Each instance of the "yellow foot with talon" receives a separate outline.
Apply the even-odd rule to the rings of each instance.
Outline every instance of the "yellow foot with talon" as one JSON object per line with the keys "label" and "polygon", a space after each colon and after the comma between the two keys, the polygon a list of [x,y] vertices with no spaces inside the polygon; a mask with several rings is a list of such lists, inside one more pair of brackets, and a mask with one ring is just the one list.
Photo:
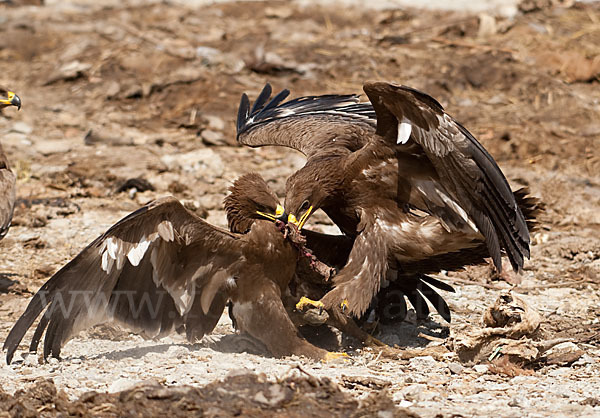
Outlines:
{"label": "yellow foot with talon", "polygon": [[344,312],[348,309],[348,301],[349,300],[345,299],[341,302],[340,307],[343,313]]}
{"label": "yellow foot with talon", "polygon": [[325,358],[321,361],[326,362],[328,362],[337,360],[341,359],[344,361],[350,361],[350,358],[348,354],[341,352],[328,352],[325,356]]}
{"label": "yellow foot with talon", "polygon": [[319,301],[315,301],[303,296],[298,302],[296,305],[296,309],[301,311],[308,307],[316,308],[320,309],[324,309],[324,305],[323,303]]}

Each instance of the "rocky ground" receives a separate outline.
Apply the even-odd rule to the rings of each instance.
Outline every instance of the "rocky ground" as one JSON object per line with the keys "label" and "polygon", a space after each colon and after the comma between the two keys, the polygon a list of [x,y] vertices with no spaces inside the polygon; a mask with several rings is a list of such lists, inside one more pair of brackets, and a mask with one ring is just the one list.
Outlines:
{"label": "rocky ground", "polygon": [[[600,416],[600,151],[600,7],[596,4],[537,0],[521,2],[520,12],[512,18],[443,11],[377,10],[310,5],[285,2],[233,3],[197,6],[163,3],[52,3],[42,7],[0,5],[0,83],[11,86],[22,98],[23,110],[6,109],[0,117],[1,140],[18,176],[18,203],[11,231],[0,243],[0,342],[4,339],[30,298],[46,279],[115,221],[155,197],[172,194],[215,225],[226,226],[221,204],[229,183],[240,174],[257,170],[282,197],[286,178],[304,163],[301,154],[276,148],[249,149],[236,146],[234,120],[241,93],[255,97],[267,80],[277,89],[289,88],[293,95],[360,92],[365,79],[394,80],[429,92],[472,131],[497,160],[514,187],[527,186],[545,205],[538,231],[533,234],[532,256],[522,276],[496,275],[486,266],[438,276],[458,290],[444,295],[454,313],[451,325],[433,313],[428,321],[417,321],[412,311],[401,326],[381,327],[376,335],[392,347],[383,351],[361,348],[348,339],[341,342],[351,361],[322,364],[299,358],[272,359],[256,343],[233,333],[226,314],[211,337],[191,346],[178,336],[150,342],[107,325],[90,330],[65,345],[62,360],[41,364],[22,347],[13,364],[0,367],[0,414],[56,415],[61,414],[133,415],[145,411],[174,414],[316,416],[406,415]],[[516,298],[503,308],[523,316],[522,325],[507,325],[492,337],[481,316],[511,287]],[[325,215],[314,215],[311,226],[331,230]]]}

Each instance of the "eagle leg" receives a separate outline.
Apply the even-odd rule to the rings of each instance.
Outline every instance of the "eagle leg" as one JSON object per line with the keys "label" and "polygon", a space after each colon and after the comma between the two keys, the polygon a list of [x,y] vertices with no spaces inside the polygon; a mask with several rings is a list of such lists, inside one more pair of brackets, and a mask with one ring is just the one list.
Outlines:
{"label": "eagle leg", "polygon": [[343,314],[341,310],[335,307],[328,310],[329,318],[327,322],[330,325],[336,328],[343,333],[352,337],[360,341],[364,346],[377,347],[387,346],[386,344],[371,335],[358,326],[353,319]]}
{"label": "eagle leg", "polygon": [[251,281],[240,281],[237,294],[233,299],[233,306],[232,313],[240,330],[249,334],[263,343],[273,356],[280,357],[295,355],[303,356],[317,360],[325,360],[332,357],[331,353],[312,344],[301,337],[297,329],[287,313],[281,298],[279,287],[272,280],[263,279]]}

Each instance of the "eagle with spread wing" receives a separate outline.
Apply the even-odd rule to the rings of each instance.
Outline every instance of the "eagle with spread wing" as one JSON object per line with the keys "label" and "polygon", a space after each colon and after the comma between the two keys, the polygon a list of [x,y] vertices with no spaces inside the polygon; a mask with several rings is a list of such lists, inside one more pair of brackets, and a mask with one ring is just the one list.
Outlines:
{"label": "eagle with spread wing", "polygon": [[355,316],[363,314],[381,288],[390,282],[390,271],[396,280],[404,281],[408,266],[422,266],[427,271],[449,270],[484,262],[485,257],[491,257],[497,270],[502,271],[502,254],[507,255],[514,270],[520,271],[529,252],[529,225],[536,213],[536,202],[521,191],[513,193],[504,175],[492,157],[467,129],[448,114],[434,98],[410,87],[383,82],[367,82],[363,88],[371,102],[360,102],[358,95],[331,95],[302,97],[284,102],[290,91],[284,90],[271,99],[271,87],[267,84],[251,108],[247,95],[243,94],[238,112],[237,129],[238,142],[253,147],[269,145],[286,146],[302,152],[307,158],[307,163],[287,180],[285,206],[289,221],[302,228],[314,210],[322,209],[352,242],[347,261],[334,279],[335,287],[314,305],[343,310]]}
{"label": "eagle with spread wing", "polygon": [[[9,230],[13,215],[15,200],[15,189],[16,178],[10,167],[6,154],[5,153],[0,143],[0,240],[4,237]],[[14,92],[10,91],[4,87],[0,86],[0,109],[10,106],[14,106],[21,109],[21,99]]]}
{"label": "eagle with spread wing", "polygon": [[176,331],[185,333],[189,341],[197,340],[214,330],[228,300],[233,304],[232,313],[239,329],[262,341],[273,355],[282,356],[296,354],[315,359],[332,359],[343,354],[328,352],[311,344],[301,337],[286,311],[281,299],[295,273],[301,246],[283,233],[291,233],[285,223],[276,219],[284,213],[277,199],[259,174],[247,174],[235,181],[224,203],[231,232],[211,225],[187,210],[177,199],[170,197],[155,200],[123,218],[90,244],[48,280],[33,297],[26,309],[11,330],[4,344],[9,364],[23,337],[37,317],[41,316],[30,343],[30,351],[35,352],[45,331],[43,355],[59,357],[63,345],[80,331],[100,323],[115,322],[148,338],[156,338]]}

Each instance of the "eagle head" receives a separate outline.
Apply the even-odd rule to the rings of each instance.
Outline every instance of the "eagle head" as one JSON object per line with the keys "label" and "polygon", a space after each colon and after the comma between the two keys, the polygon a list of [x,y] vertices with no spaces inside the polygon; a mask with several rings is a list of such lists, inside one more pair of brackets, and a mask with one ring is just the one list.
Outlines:
{"label": "eagle head", "polygon": [[21,99],[13,92],[1,86],[0,87],[0,109],[10,106],[16,106],[19,110],[21,107]]}
{"label": "eagle head", "polygon": [[224,200],[224,204],[230,230],[233,232],[244,233],[249,230],[256,219],[262,219],[266,218],[275,221],[288,219],[275,194],[271,191],[263,178],[258,173],[250,173],[237,178],[229,189],[230,193]]}

